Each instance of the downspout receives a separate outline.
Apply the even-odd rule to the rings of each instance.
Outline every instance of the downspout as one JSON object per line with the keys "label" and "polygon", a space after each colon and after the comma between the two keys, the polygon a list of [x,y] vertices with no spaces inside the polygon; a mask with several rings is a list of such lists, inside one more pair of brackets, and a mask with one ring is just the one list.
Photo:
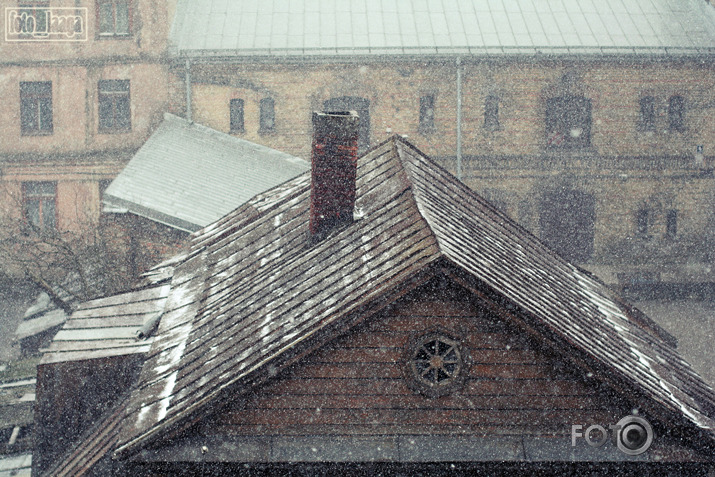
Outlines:
{"label": "downspout", "polygon": [[185,71],[186,103],[186,118],[189,123],[192,123],[192,96],[191,73],[190,61],[187,57],[185,65]]}
{"label": "downspout", "polygon": [[456,156],[456,174],[458,179],[462,181],[462,101],[462,81],[461,58],[457,57],[456,63],[457,77],[457,97],[456,139],[457,143]]}

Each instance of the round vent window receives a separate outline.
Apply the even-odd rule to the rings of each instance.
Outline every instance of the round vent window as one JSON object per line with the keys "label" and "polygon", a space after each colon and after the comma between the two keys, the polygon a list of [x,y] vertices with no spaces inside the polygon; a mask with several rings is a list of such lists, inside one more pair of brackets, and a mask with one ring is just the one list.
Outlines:
{"label": "round vent window", "polygon": [[459,342],[442,334],[434,333],[422,337],[415,341],[408,354],[408,366],[414,380],[421,390],[433,395],[440,395],[450,391],[457,382],[461,381],[461,377],[464,372],[464,356]]}

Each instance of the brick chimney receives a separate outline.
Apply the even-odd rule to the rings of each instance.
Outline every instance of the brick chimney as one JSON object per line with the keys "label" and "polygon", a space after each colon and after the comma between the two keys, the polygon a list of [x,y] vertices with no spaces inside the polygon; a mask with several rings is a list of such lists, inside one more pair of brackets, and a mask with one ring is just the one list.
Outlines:
{"label": "brick chimney", "polygon": [[344,112],[314,112],[312,117],[313,129],[311,193],[310,200],[310,233],[312,239],[319,240],[326,236],[334,227],[352,221],[355,202],[359,118],[355,111]]}

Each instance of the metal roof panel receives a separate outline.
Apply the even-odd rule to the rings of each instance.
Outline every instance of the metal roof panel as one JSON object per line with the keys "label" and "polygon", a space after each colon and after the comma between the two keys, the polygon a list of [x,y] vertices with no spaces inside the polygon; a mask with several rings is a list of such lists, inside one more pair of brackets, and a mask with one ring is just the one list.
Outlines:
{"label": "metal roof panel", "polygon": [[167,114],[164,121],[106,190],[104,200],[107,205],[126,208],[130,212],[180,229],[193,231],[214,221],[256,195],[307,170],[309,166],[307,162],[284,153],[221,133]]}
{"label": "metal roof panel", "polygon": [[[544,0],[478,1],[446,0],[439,2],[412,1],[408,0],[332,2],[312,0],[295,0],[275,2],[208,0],[180,0],[171,33],[171,51],[179,55],[211,51],[225,55],[252,56],[256,47],[264,48],[270,56],[275,49],[290,48],[293,55],[325,55],[326,51],[340,45],[344,50],[329,53],[337,56],[353,54],[350,47],[371,47],[389,51],[394,55],[413,53],[415,47],[424,47],[423,54],[435,54],[448,47],[461,46],[473,51],[483,51],[484,47],[506,46],[524,49],[539,47],[593,48],[592,53],[600,53],[602,47],[685,47],[679,54],[698,54],[715,50],[715,10],[700,0],[647,0],[578,1]],[[257,44],[252,40],[257,33],[261,36]],[[634,50],[620,50],[625,54],[635,54]]]}

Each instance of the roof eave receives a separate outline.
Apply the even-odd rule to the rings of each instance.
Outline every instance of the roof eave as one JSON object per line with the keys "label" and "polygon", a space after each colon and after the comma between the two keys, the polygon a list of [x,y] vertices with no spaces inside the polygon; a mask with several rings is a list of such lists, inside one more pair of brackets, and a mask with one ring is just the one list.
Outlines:
{"label": "roof eave", "polygon": [[329,48],[233,49],[189,49],[171,48],[169,57],[174,61],[182,64],[187,61],[214,63],[222,62],[237,63],[321,63],[332,62],[361,63],[393,61],[413,62],[415,61],[450,62],[458,58],[466,62],[492,60],[528,60],[621,61],[625,59],[637,61],[679,61],[686,60],[695,61],[715,58],[715,47],[565,47],[550,47],[494,46],[468,47],[441,47]]}

